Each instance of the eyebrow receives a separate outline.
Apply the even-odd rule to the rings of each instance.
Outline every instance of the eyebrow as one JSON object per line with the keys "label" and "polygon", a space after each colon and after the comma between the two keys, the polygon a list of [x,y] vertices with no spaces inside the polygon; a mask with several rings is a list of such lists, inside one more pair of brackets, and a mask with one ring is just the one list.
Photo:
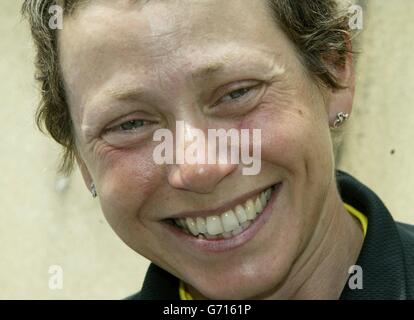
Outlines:
{"label": "eyebrow", "polygon": [[105,92],[105,94],[117,100],[123,101],[132,100],[138,99],[147,94],[147,91],[143,88],[139,87],[135,87],[127,88],[123,87],[123,88],[110,89]]}
{"label": "eyebrow", "polygon": [[212,62],[195,70],[191,73],[191,79],[194,79],[193,80],[206,78],[223,71],[226,67],[226,63],[219,61],[221,62]]}
{"label": "eyebrow", "polygon": [[[211,77],[216,74],[220,73],[224,71],[228,68],[228,65],[240,64],[242,59],[239,55],[235,55],[232,51],[222,56],[219,60],[208,62],[204,65],[192,71],[190,76],[192,80],[205,79],[203,78]],[[276,61],[276,57],[272,54],[266,53],[266,57],[256,60],[257,57],[254,55],[248,57],[253,59],[253,61],[258,61],[257,64],[263,65],[269,62],[269,68],[267,71],[273,72],[277,75],[281,75],[285,72],[285,68]],[[260,54],[263,56],[264,52],[260,50]]]}
{"label": "eyebrow", "polygon": [[[106,90],[105,94],[117,100],[124,101],[138,99],[147,94],[147,91],[143,88],[134,86],[130,88],[118,88],[110,89]],[[226,63],[220,62],[212,62],[193,71],[190,76],[192,80],[200,79],[204,79],[213,76],[213,75],[223,71],[226,67]]]}

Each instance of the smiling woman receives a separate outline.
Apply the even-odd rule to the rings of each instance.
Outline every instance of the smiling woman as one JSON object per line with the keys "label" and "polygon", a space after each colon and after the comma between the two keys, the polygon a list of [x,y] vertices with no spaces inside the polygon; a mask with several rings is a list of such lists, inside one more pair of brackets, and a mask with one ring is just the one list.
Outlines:
{"label": "smiling woman", "polygon": [[[55,0],[25,0],[22,13],[29,19],[38,51],[37,61],[38,77],[42,85],[42,98],[37,119],[64,148],[62,171],[69,173],[76,159],[86,184],[99,198],[103,213],[114,230],[127,245],[152,262],[142,289],[132,299],[325,299],[382,298],[413,299],[414,228],[393,221],[387,209],[373,192],[351,176],[335,169],[336,136],[351,114],[354,94],[354,77],[351,36],[347,17],[334,0],[308,1],[274,0],[139,1],[87,0],[57,1],[64,13],[63,30],[48,29],[49,9]],[[153,138],[157,130],[167,130],[177,136],[176,125],[185,122],[185,132],[195,129],[205,134],[210,130],[261,130],[260,170],[254,175],[243,175],[244,163],[189,163],[157,163],[152,155],[160,142]],[[356,264],[365,272],[363,290],[348,286],[348,272]],[[249,141],[249,148],[254,148],[254,141]],[[184,148],[191,147],[185,139]]]}

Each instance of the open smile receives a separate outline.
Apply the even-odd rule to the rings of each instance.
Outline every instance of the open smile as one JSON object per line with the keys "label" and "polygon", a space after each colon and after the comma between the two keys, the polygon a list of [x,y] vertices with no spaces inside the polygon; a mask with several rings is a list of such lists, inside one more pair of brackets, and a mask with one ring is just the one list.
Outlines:
{"label": "open smile", "polygon": [[251,197],[247,200],[236,205],[232,208],[220,214],[174,218],[165,220],[168,229],[181,239],[186,240],[209,251],[223,251],[240,245],[252,238],[268,218],[282,183],[280,182]]}

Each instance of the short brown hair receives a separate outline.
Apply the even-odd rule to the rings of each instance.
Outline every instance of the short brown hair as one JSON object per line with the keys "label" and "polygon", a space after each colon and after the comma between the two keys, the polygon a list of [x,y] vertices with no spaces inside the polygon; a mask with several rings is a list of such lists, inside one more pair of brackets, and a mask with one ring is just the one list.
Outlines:
{"label": "short brown hair", "polygon": [[[343,88],[332,72],[326,62],[327,57],[334,57],[337,64],[343,64],[350,49],[348,45],[350,37],[347,13],[340,10],[336,0],[311,0],[307,1],[289,0],[267,0],[275,20],[296,47],[303,63],[311,76],[321,85],[335,89]],[[63,153],[59,171],[68,174],[72,171],[76,149],[73,127],[66,99],[62,76],[60,69],[58,56],[56,30],[49,28],[50,15],[48,10],[53,5],[61,5],[64,15],[70,15],[83,0],[25,0],[22,6],[22,14],[29,22],[36,49],[36,78],[41,84],[41,99],[36,114],[36,122],[41,131],[46,130],[63,148]]]}

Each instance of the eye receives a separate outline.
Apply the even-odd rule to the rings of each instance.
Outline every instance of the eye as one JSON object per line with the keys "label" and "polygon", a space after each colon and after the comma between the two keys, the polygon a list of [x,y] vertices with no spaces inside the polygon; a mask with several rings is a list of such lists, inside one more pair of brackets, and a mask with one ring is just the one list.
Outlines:
{"label": "eye", "polygon": [[146,123],[146,121],[142,120],[131,120],[121,124],[119,127],[122,131],[127,131],[136,130],[136,129],[141,127],[145,125]]}
{"label": "eye", "polygon": [[237,99],[243,96],[249,92],[250,92],[250,88],[241,88],[243,89],[236,90],[232,92],[227,96],[229,96],[233,99]]}
{"label": "eye", "polygon": [[133,119],[114,126],[108,129],[107,131],[112,132],[122,132],[120,133],[126,132],[126,133],[130,132],[134,132],[145,126],[153,124],[154,123],[146,120],[138,119]]}
{"label": "eye", "polygon": [[111,125],[103,132],[102,137],[108,144],[118,148],[137,146],[151,137],[152,133],[159,124],[158,121],[145,120],[141,119],[136,115],[128,117],[131,120],[124,119],[117,122]]}
{"label": "eye", "polygon": [[251,92],[256,89],[259,85],[255,85],[253,86],[245,87],[234,90],[222,97],[214,106],[219,104],[233,101],[237,101],[241,100],[247,96],[250,96]]}

